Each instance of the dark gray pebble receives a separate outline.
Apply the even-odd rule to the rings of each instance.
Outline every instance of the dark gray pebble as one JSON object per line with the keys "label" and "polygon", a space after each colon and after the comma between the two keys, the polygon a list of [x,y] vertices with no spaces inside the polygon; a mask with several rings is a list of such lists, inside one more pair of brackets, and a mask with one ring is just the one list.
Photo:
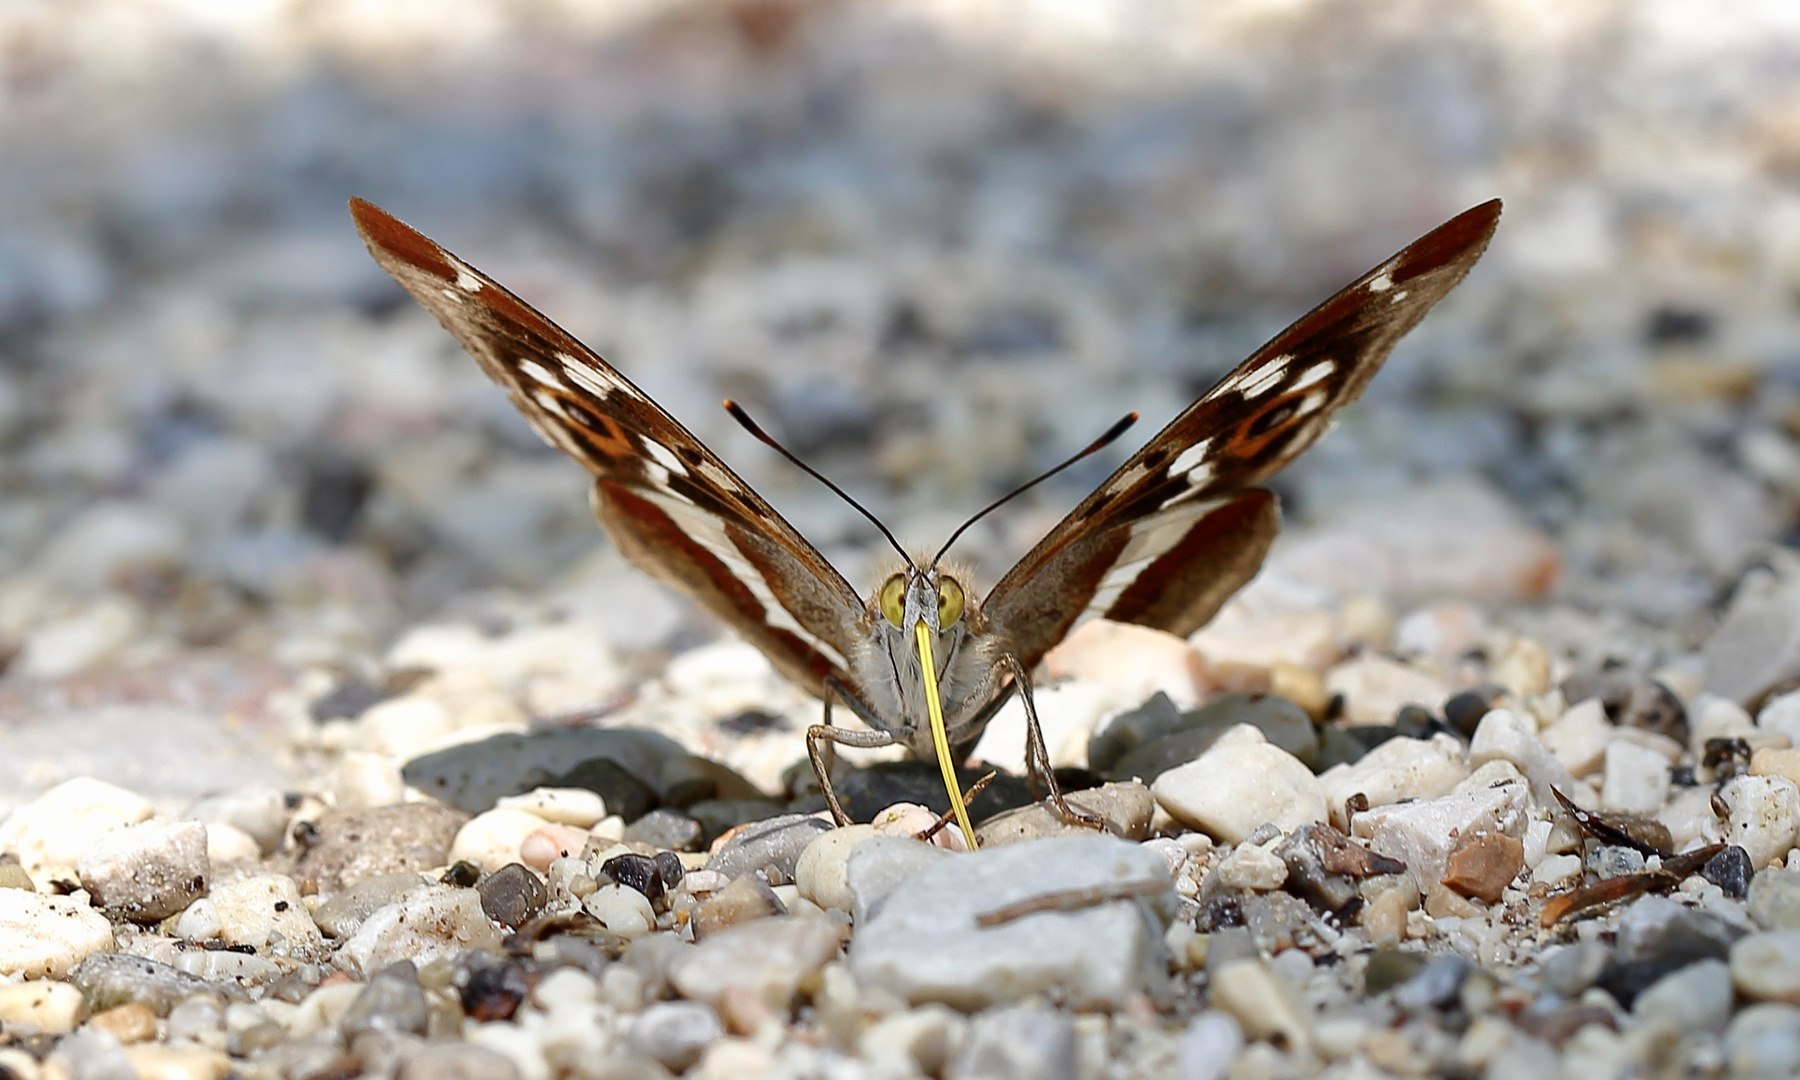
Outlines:
{"label": "dark gray pebble", "polygon": [[604,757],[582,762],[551,781],[551,786],[590,790],[601,796],[609,813],[616,814],[630,825],[656,810],[660,798],[651,786],[616,762]]}
{"label": "dark gray pebble", "polygon": [[697,851],[703,834],[700,823],[684,812],[670,808],[660,808],[648,812],[627,825],[623,837],[626,843],[638,843],[670,851]]}
{"label": "dark gray pebble", "polygon": [[797,859],[806,846],[821,833],[831,829],[830,823],[809,815],[781,815],[746,827],[732,837],[707,862],[706,869],[723,874],[729,880],[759,870],[770,885],[792,884]]}
{"label": "dark gray pebble", "polygon": [[376,972],[339,1019],[339,1028],[347,1040],[365,1032],[424,1034],[428,1022],[428,1005],[418,981],[416,966],[409,960],[400,960]]}
{"label": "dark gray pebble", "polygon": [[483,911],[489,918],[502,925],[511,928],[522,926],[541,911],[549,900],[548,890],[531,870],[519,863],[510,863],[481,880],[477,887]]}
{"label": "dark gray pebble", "polygon": [[1738,899],[1746,898],[1753,872],[1750,858],[1746,850],[1738,845],[1730,845],[1708,860],[1701,871],[1701,877],[1719,886],[1726,896]]}

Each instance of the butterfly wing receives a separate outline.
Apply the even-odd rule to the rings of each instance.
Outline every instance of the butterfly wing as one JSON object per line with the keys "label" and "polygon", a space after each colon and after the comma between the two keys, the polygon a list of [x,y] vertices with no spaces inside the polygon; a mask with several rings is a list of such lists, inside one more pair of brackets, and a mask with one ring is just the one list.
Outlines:
{"label": "butterfly wing", "polygon": [[620,548],[635,564],[690,595],[756,645],[790,678],[819,693],[827,675],[845,679],[845,659],[858,635],[865,606],[841,575],[768,504],[686,429],[608,363],[510,292],[408,226],[365,201],[351,200],[352,218],[376,262],[435,316],[508,394],[542,439],[583,463],[593,474],[596,513]]}
{"label": "butterfly wing", "polygon": [[1232,593],[1254,576],[1279,528],[1275,496],[1258,486],[1325,434],[1334,411],[1358,397],[1399,339],[1463,278],[1482,253],[1497,223],[1502,205],[1497,199],[1466,211],[1418,240],[1295,322],[1174,419],[1059,524],[996,585],[982,606],[993,627],[1029,667],[1081,620],[1097,616],[1188,634],[1205,624]]}

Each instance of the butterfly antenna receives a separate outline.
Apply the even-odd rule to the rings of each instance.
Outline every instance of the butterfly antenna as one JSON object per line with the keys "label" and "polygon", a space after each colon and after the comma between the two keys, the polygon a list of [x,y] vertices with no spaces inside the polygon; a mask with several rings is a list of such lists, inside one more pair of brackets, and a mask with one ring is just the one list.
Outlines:
{"label": "butterfly antenna", "polygon": [[1002,496],[978,512],[957,528],[933,558],[929,568],[935,569],[942,557],[963,533],[991,512],[1032,488],[1060,473],[1115,441],[1139,419],[1138,412],[1132,412],[1121,418],[1097,439],[1063,462]]}
{"label": "butterfly antenna", "polygon": [[778,442],[758,425],[737,402],[725,398],[723,405],[726,411],[753,436],[775,450],[792,463],[827,487],[871,522],[909,565],[913,564],[912,559],[887,527],[872,513],[824,475],[803,461]]}

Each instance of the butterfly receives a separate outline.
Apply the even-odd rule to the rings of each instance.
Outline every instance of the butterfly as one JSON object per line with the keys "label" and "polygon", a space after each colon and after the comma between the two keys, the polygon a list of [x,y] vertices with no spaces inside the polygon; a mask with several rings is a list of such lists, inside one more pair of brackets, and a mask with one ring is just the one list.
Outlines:
{"label": "butterfly", "polygon": [[[1036,715],[1029,671],[1076,626],[1095,617],[1190,635],[1257,572],[1279,529],[1278,498],[1261,484],[1325,434],[1336,411],[1359,396],[1399,339],[1466,275],[1485,249],[1501,214],[1498,199],[1467,210],[1414,242],[1293,323],[1172,420],[1089,495],[979,599],[965,575],[906,554],[866,599],[802,536],[709,448],[606,361],[495,281],[379,208],[357,198],[349,204],[357,228],[376,262],[440,321],[513,401],[543,440],[581,462],[593,474],[592,503],[603,527],[631,562],[685,593],[762,651],[780,672],[824,701],[823,721],[807,730],[808,754],[836,822],[849,822],[831,785],[826,756],[831,744],[868,748],[898,744],[941,767],[968,846],[975,842],[951,771],[1013,691],[1021,695],[1027,722],[1026,764],[1063,820],[1097,826],[1097,820],[1068,805],[1058,789]],[[833,700],[843,703],[866,727],[833,726]],[[759,437],[781,449],[728,401],[727,408]],[[1096,449],[1121,432],[1130,417],[1082,453]]]}

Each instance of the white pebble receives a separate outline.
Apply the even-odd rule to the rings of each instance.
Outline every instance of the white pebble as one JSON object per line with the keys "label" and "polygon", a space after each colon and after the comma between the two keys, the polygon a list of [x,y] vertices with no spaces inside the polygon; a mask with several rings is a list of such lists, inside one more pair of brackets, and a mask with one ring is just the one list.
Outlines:
{"label": "white pebble", "polygon": [[1533,796],[1541,806],[1557,805],[1550,788],[1555,787],[1567,793],[1574,785],[1574,778],[1569,771],[1539,740],[1534,729],[1517,715],[1506,709],[1493,709],[1482,718],[1471,740],[1468,760],[1472,769],[1494,760],[1506,760],[1519,769],[1530,782]]}
{"label": "white pebble", "polygon": [[41,888],[56,876],[74,877],[74,868],[82,856],[107,833],[123,826],[149,820],[154,810],[149,802],[136,794],[106,782],[86,777],[66,781],[13,811],[0,825],[0,850],[14,853]]}
{"label": "white pebble", "polygon": [[849,911],[853,908],[854,898],[847,885],[847,864],[851,851],[858,843],[877,834],[877,830],[871,825],[851,825],[821,833],[807,844],[796,861],[795,880],[801,895],[823,908]]}
{"label": "white pebble", "polygon": [[457,724],[444,704],[433,698],[420,694],[406,694],[377,703],[364,711],[355,723],[358,744],[363,751],[403,760],[438,743],[457,728]]}
{"label": "white pebble", "polygon": [[1540,740],[1574,777],[1586,777],[1601,767],[1606,750],[1615,730],[1598,699],[1589,698],[1567,709],[1560,718],[1540,732]]}
{"label": "white pebble", "polygon": [[176,925],[176,934],[189,942],[203,942],[218,937],[223,927],[216,905],[210,898],[202,898],[192,903],[181,913]]}
{"label": "white pebble", "polygon": [[205,826],[206,832],[206,849],[208,861],[216,867],[241,862],[252,862],[260,858],[261,850],[255,838],[237,826],[222,822],[206,822]]}
{"label": "white pebble", "polygon": [[1303,824],[1327,821],[1326,794],[1317,777],[1294,756],[1267,742],[1261,730],[1242,723],[1221,735],[1199,759],[1161,774],[1151,786],[1158,803],[1172,816],[1222,841],[1237,843],[1267,821],[1288,832]]}
{"label": "white pebble", "polygon": [[448,857],[451,862],[468,860],[487,872],[493,872],[510,863],[520,861],[520,849],[525,839],[550,823],[545,818],[523,810],[508,808],[496,808],[478,815],[463,825],[454,839]]}
{"label": "white pebble", "polygon": [[1227,688],[1242,691],[1267,690],[1270,670],[1276,663],[1285,663],[1322,673],[1341,654],[1336,621],[1329,612],[1319,610],[1258,612],[1242,600],[1229,601],[1207,625],[1188,638],[1212,680]]}
{"label": "white pebble", "polygon": [[1800,689],[1770,698],[1756,716],[1755,727],[1766,733],[1788,735],[1793,746],[1800,746]]}
{"label": "white pebble", "polygon": [[588,895],[583,902],[584,909],[612,932],[628,939],[643,936],[655,927],[655,911],[641,892],[625,886],[615,884],[600,887]]}
{"label": "white pebble", "polygon": [[476,889],[434,885],[409,893],[403,900],[375,910],[338,950],[338,963],[365,977],[396,961],[407,958],[422,967],[439,957],[453,955],[468,949],[499,949],[501,935],[482,909]]}
{"label": "white pebble", "polygon": [[1800,830],[1800,790],[1790,779],[1774,776],[1740,776],[1727,784],[1719,793],[1729,810],[1726,820],[1725,841],[1744,847],[1754,867],[1759,869],[1784,856],[1794,845]]}
{"label": "white pebble", "polygon": [[314,923],[292,878],[282,874],[261,874],[237,880],[214,888],[211,897],[220,925],[217,936],[228,945],[262,947],[270,943],[272,936],[279,933],[291,948],[318,949],[322,944],[322,936]]}
{"label": "white pebble", "polygon": [[1353,764],[1338,764],[1319,776],[1334,824],[1343,828],[1346,802],[1355,794],[1365,795],[1370,806],[1386,805],[1409,799],[1433,799],[1446,793],[1467,775],[1461,744],[1451,735],[1440,733],[1428,740],[1393,738],[1367,752]]}
{"label": "white pebble", "polygon": [[34,1031],[47,1035],[59,1035],[73,1030],[82,1010],[83,1000],[81,991],[69,983],[35,980],[21,983],[0,984],[0,1024],[11,1030]]}
{"label": "white pebble", "polygon": [[1247,958],[1226,963],[1212,975],[1212,997],[1214,1006],[1231,1014],[1247,1034],[1255,1038],[1282,1037],[1291,1051],[1303,1051],[1311,1045],[1308,1015],[1295,1002],[1288,990],[1261,959]]}
{"label": "white pebble", "polygon": [[603,798],[596,792],[578,788],[548,788],[540,787],[521,795],[502,797],[496,804],[497,808],[520,810],[533,814],[549,822],[586,829],[591,828],[607,816],[607,810]]}
{"label": "white pebble", "polygon": [[1532,881],[1552,886],[1560,885],[1575,878],[1581,873],[1582,867],[1581,859],[1572,853],[1563,855],[1548,855],[1541,859],[1532,872]]}
{"label": "white pebble", "polygon": [[111,926],[105,917],[74,897],[42,895],[19,889],[0,889],[0,975],[19,975],[28,978],[61,977],[89,954],[113,950],[115,941]]}
{"label": "white pebble", "polygon": [[1202,690],[1210,687],[1199,656],[1182,637],[1147,627],[1095,619],[1081,625],[1043,659],[1046,669],[1053,680],[1074,679],[1104,687],[1120,702],[1142,702],[1162,691],[1181,709],[1198,706]]}
{"label": "white pebble", "polygon": [[1390,724],[1398,710],[1409,703],[1438,712],[1449,695],[1448,687],[1436,678],[1417,669],[1374,653],[1368,653],[1332,668],[1325,676],[1326,687],[1332,694],[1344,694],[1346,720],[1352,724]]}
{"label": "white pebble", "polygon": [[1604,777],[1600,802],[1604,809],[1636,814],[1654,814],[1662,805],[1669,790],[1671,780],[1668,761],[1657,752],[1617,739],[1608,745],[1604,754]]}
{"label": "white pebble", "polygon": [[1289,874],[1285,861],[1257,845],[1241,844],[1221,860],[1216,869],[1220,883],[1232,888],[1263,892],[1272,891],[1281,887]]}
{"label": "white pebble", "polygon": [[1696,754],[1702,753],[1707,741],[1714,738],[1732,738],[1756,735],[1756,726],[1749,714],[1734,701],[1709,693],[1702,693],[1696,697],[1688,711],[1690,732],[1689,747]]}
{"label": "white pebble", "polygon": [[838,927],[828,920],[784,915],[736,926],[711,934],[694,949],[682,952],[671,967],[671,980],[683,996],[715,1005],[731,990],[746,991],[772,1008],[785,1010],[798,987],[839,953]]}
{"label": "white pebble", "polygon": [[1516,836],[1523,832],[1529,797],[1525,782],[1517,780],[1470,791],[1455,792],[1437,799],[1372,808],[1356,816],[1352,823],[1352,835],[1369,839],[1372,850],[1405,863],[1423,890],[1442,877],[1450,852],[1461,836],[1478,831],[1501,832]]}

